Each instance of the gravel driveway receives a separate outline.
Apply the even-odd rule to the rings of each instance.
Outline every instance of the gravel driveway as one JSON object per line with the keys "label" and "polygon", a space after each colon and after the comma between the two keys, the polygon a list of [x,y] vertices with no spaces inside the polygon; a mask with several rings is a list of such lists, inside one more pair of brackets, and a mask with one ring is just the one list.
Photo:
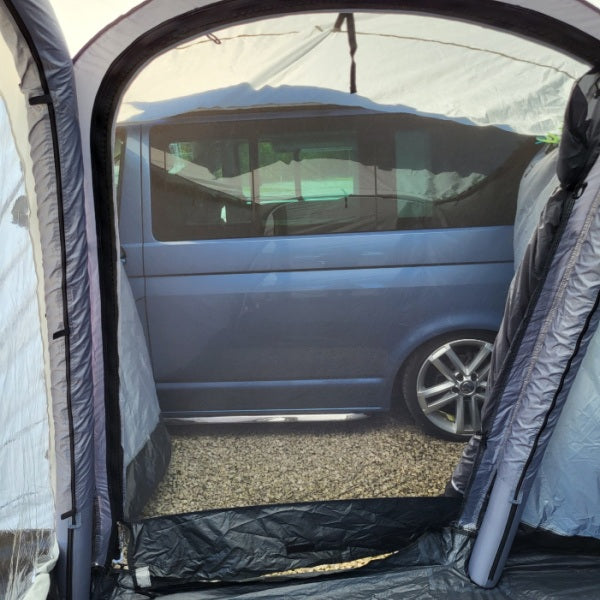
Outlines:
{"label": "gravel driveway", "polygon": [[169,472],[146,508],[145,516],[260,504],[374,497],[436,495],[441,493],[450,474],[460,455],[463,444],[443,441],[424,435],[403,416],[381,415],[357,421],[330,423],[284,423],[229,425],[203,425],[172,429],[173,455]]}

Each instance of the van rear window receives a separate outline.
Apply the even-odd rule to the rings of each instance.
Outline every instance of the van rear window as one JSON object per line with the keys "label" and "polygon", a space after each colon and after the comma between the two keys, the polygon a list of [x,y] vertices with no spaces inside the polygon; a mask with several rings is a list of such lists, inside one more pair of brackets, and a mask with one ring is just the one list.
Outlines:
{"label": "van rear window", "polygon": [[314,109],[308,117],[298,111],[270,114],[240,114],[238,118],[195,115],[153,126],[150,131],[151,193],[153,235],[161,241],[343,233],[487,226],[513,224],[519,178],[535,151],[534,139],[495,128],[464,125],[444,120],[397,114],[314,114]]}

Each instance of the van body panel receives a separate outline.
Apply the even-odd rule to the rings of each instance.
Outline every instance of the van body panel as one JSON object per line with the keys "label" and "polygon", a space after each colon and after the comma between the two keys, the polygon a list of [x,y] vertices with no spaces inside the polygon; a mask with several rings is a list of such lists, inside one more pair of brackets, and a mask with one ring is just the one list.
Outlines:
{"label": "van body panel", "polygon": [[267,272],[244,272],[242,263],[239,273],[191,275],[166,275],[146,278],[146,304],[156,381],[165,412],[269,410],[290,411],[313,409],[385,408],[389,406],[388,388],[405,356],[415,347],[441,332],[471,328],[494,330],[500,321],[506,289],[512,274],[512,262],[375,268],[282,270]]}
{"label": "van body panel", "polygon": [[[293,146],[297,139],[306,144],[307,134],[300,126],[304,118],[317,122],[319,111],[313,108],[307,114],[287,110],[275,115],[231,115],[175,119],[172,131],[168,122],[127,126],[121,181],[121,243],[140,312],[146,323],[159,399],[165,416],[210,416],[231,414],[372,411],[389,409],[394,382],[403,363],[417,347],[442,334],[472,330],[496,331],[501,320],[506,293],[513,271],[511,206],[490,216],[477,205],[477,194],[457,193],[466,215],[473,206],[475,223],[499,222],[488,226],[458,226],[450,203],[443,201],[443,215],[437,224],[427,203],[414,203],[413,196],[425,194],[424,171],[394,170],[398,161],[419,161],[398,142],[408,143],[427,165],[430,189],[450,180],[456,186],[477,178],[466,173],[434,173],[444,155],[423,142],[411,116],[409,132],[390,133],[378,122],[382,143],[373,151],[365,121],[351,113],[348,127],[330,108],[324,111],[329,123],[321,150],[312,141],[304,163]],[[498,201],[515,196],[520,174],[534,151],[533,145],[497,132],[491,133],[507,154],[514,153],[512,172],[498,174],[509,182]],[[482,131],[453,123],[442,125],[472,149],[456,151],[476,154]],[[157,219],[156,185],[161,188],[161,210],[184,210],[190,215],[168,230]],[[187,227],[197,216],[190,207],[204,203],[216,224],[210,227]],[[218,165],[218,157],[242,152],[248,156],[245,168]],[[330,223],[347,208],[355,222],[340,230]],[[276,229],[284,212],[287,219],[299,216],[300,227]],[[193,141],[196,130],[211,137],[210,151]],[[323,207],[335,206],[317,225],[305,225]],[[181,201],[177,194],[192,194],[197,185],[200,200]],[[259,155],[262,150],[276,163],[263,166]],[[206,198],[219,201],[223,209],[206,205]],[[397,192],[401,185],[410,187],[410,195]],[[347,155],[348,169],[335,157]],[[482,195],[493,201],[484,181]],[[336,201],[336,186],[347,186]],[[264,150],[262,139],[276,140]],[[259,229],[247,228],[256,217]],[[471,160],[484,165],[487,160],[476,157]],[[200,152],[202,159],[192,159],[193,152]],[[308,187],[298,173],[310,179]],[[324,180],[333,172],[334,183]]]}

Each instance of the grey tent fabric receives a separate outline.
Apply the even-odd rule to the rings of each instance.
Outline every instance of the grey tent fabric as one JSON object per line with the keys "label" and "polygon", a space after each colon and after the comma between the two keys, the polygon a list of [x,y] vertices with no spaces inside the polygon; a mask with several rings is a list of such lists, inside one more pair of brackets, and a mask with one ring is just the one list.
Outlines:
{"label": "grey tent fabric", "polygon": [[[90,546],[93,506],[94,415],[91,401],[92,383],[90,366],[91,340],[89,321],[90,310],[87,271],[87,253],[82,196],[82,178],[79,133],[73,117],[76,107],[71,63],[50,8],[44,3],[24,1],[10,11],[3,2],[0,7],[3,21],[2,34],[12,51],[20,80],[20,89],[27,104],[28,130],[24,134],[29,140],[28,158],[31,162],[37,197],[37,218],[39,222],[39,243],[42,249],[44,314],[47,339],[52,404],[48,412],[52,415],[55,519],[54,525],[61,554],[59,566],[70,560],[87,568],[91,562]],[[36,54],[39,47],[45,48],[43,60]],[[84,590],[87,586],[89,575],[80,579]]]}
{"label": "grey tent fabric", "polygon": [[[390,556],[381,556],[366,566],[354,569],[346,564],[327,572],[313,573],[309,575],[286,573],[241,583],[207,582],[191,590],[171,581],[171,587],[151,592],[139,585],[128,571],[116,574],[114,580],[97,589],[95,597],[107,600],[141,600],[151,593],[176,600],[227,599],[231,600],[291,598],[341,600],[348,598],[360,600],[405,598],[417,600],[477,599],[482,600],[521,600],[526,597],[541,600],[569,600],[575,597],[585,600],[595,600],[598,596],[598,579],[600,572],[598,549],[581,547],[576,555],[567,549],[560,550],[555,540],[548,540],[544,546],[534,541],[527,532],[521,533],[502,580],[495,590],[483,590],[470,581],[465,570],[472,544],[470,537],[449,527],[428,531],[412,543],[403,544],[401,539],[397,540],[398,550]],[[389,522],[380,524],[379,533],[397,534],[403,526]],[[259,546],[246,548],[249,556],[260,554]],[[409,499],[426,505],[432,499]]]}
{"label": "grey tent fabric", "polygon": [[[483,517],[472,556],[478,566],[470,565],[470,576],[480,584],[494,585],[500,575],[503,561],[507,555],[533,479],[591,337],[597,326],[600,277],[597,271],[600,237],[600,165],[590,174],[587,190],[575,205],[556,252],[553,272],[561,276],[546,281],[516,354],[502,394],[502,403],[496,407],[494,427],[486,439],[486,446],[466,498],[466,508],[459,522],[466,529],[476,528]],[[489,492],[491,497],[484,513],[483,505]]]}
{"label": "grey tent fabric", "polygon": [[597,367],[600,354],[600,329],[597,329],[590,342],[587,351],[572,387],[533,484],[521,522],[565,536],[575,535],[600,539],[600,515],[598,511],[598,483],[600,479],[600,461],[597,456],[600,445],[600,383],[597,373]]}
{"label": "grey tent fabric", "polygon": [[523,260],[527,246],[540,221],[540,216],[550,198],[559,186],[559,181],[556,172],[556,167],[558,156],[557,148],[551,147],[544,147],[538,154],[525,172],[521,181],[518,195],[513,237],[515,271]]}
{"label": "grey tent fabric", "polygon": [[[579,111],[573,111],[573,102],[568,109],[567,130],[579,135],[576,147],[568,134],[561,145],[558,171],[567,202],[553,248],[546,253],[547,266],[540,274],[540,281],[530,297],[526,319],[519,322],[519,332],[513,339],[498,376],[492,380],[485,444],[481,446],[459,524],[466,529],[479,531],[470,566],[470,575],[481,585],[495,585],[507,555],[536,472],[597,323],[600,280],[597,272],[600,217],[600,167],[597,162],[586,178],[590,160],[596,160],[599,141],[595,125],[600,116],[598,97],[593,90],[600,76],[593,72],[583,78],[574,91],[575,107],[579,103]],[[578,157],[573,171],[560,168],[574,156]],[[582,109],[579,100],[582,90],[588,100]],[[586,153],[577,151],[585,143]]]}
{"label": "grey tent fabric", "polygon": [[[39,236],[34,240],[42,250],[42,268],[37,271],[39,293],[26,307],[42,317],[37,339],[47,350],[45,357],[49,411],[49,453],[54,491],[53,525],[61,554],[56,574],[62,598],[88,598],[92,563],[106,566],[114,555],[115,519],[126,510],[122,501],[138,501],[133,487],[129,499],[123,493],[123,476],[129,477],[120,436],[126,421],[120,422],[118,379],[119,360],[127,361],[127,350],[111,344],[109,328],[117,328],[118,300],[118,239],[111,236],[115,215],[96,212],[95,200],[102,206],[108,170],[100,171],[110,153],[111,114],[122,87],[107,88],[112,67],[126,62],[134,70],[160,49],[185,38],[188,25],[205,31],[209,24],[268,15],[282,7],[259,3],[149,0],[108,28],[82,53],[77,66],[79,107],[76,103],[71,58],[46,0],[4,0],[0,5],[2,35],[13,54],[28,121],[16,134],[30,145],[22,157],[35,183]],[[506,329],[505,352],[498,354],[496,398],[491,410],[461,524],[484,545],[481,583],[488,584],[485,560],[490,553],[502,559],[509,544],[494,542],[503,524],[485,519],[490,514],[498,515],[523,498],[514,494],[534,485],[534,497],[543,500],[543,485],[535,488],[534,476],[539,464],[544,472],[543,452],[565,401],[580,415],[589,415],[566,399],[596,324],[597,272],[600,224],[596,223],[599,170],[596,166],[575,199],[571,193],[585,172],[596,162],[597,146],[588,144],[585,152],[573,145],[573,154],[562,155],[559,171],[565,191],[555,196],[528,257],[534,270],[521,272],[523,287],[516,290]],[[470,536],[449,529],[426,534],[382,565],[387,571],[363,571],[359,577],[340,575],[304,585],[260,583],[261,589],[237,586],[203,591],[205,597],[309,597],[319,593],[334,597],[391,597],[447,597],[459,594],[475,597],[495,597],[469,583],[464,569],[472,544]],[[442,12],[454,18],[484,23],[510,27],[597,63],[600,29],[597,9],[579,0],[508,0],[504,2],[403,3],[403,10]],[[514,556],[495,596],[509,597],[516,592],[537,597],[597,597],[597,558],[576,557],[570,562],[561,554],[533,554]],[[130,465],[166,465],[165,439],[159,421],[145,421],[146,433],[129,450]],[[569,116],[573,126],[565,136],[575,142],[593,142],[598,122],[580,115],[582,95],[589,111],[597,79],[585,79]],[[49,557],[52,534],[33,539],[34,555]],[[45,587],[25,590],[32,597],[44,597],[50,560],[38,572]],[[115,377],[105,389],[105,358],[115,361]],[[26,204],[9,203],[17,221],[26,219]],[[559,529],[555,522],[540,520],[534,515],[527,518],[533,524]],[[511,537],[514,520],[509,514],[503,528]],[[483,511],[488,491],[492,491],[492,510]],[[529,24],[550,23],[544,35]],[[574,199],[569,220],[563,206]],[[122,86],[134,73],[127,71],[118,83]],[[537,262],[540,256],[551,256],[551,263]],[[542,250],[548,244],[557,246],[550,254]],[[594,535],[594,528],[580,530]],[[101,311],[109,311],[103,323]]]}
{"label": "grey tent fabric", "polygon": [[[138,5],[142,4],[144,0],[120,0],[116,2],[90,2],[87,7],[90,12],[89,19],[73,18],[72,8],[73,4],[72,0],[51,0],[67,39],[68,46],[73,56],[91,39],[106,26],[119,17]],[[574,26],[593,35],[597,35],[597,24],[593,18],[599,14],[600,1],[596,0],[588,0],[584,2],[573,0],[566,2],[559,0],[505,0],[505,4],[519,8],[523,7],[540,12],[569,25]]]}
{"label": "grey tent fabric", "polygon": [[[42,333],[38,277],[39,257],[32,239],[38,226],[32,211],[36,204],[33,194],[29,197],[24,169],[11,128],[10,112],[15,110],[13,99],[0,97],[0,306],[11,308],[0,312],[0,392],[2,399],[0,403],[0,471],[4,476],[0,489],[0,597],[10,599],[20,597],[29,587],[32,580],[44,580],[42,587],[48,588],[48,579],[41,576],[42,565],[54,566],[58,553],[54,524],[54,504],[51,480],[51,465],[49,457],[50,433],[44,339]],[[5,61],[0,84],[3,90],[11,68],[10,61]],[[0,37],[0,53],[5,56],[8,51]]]}
{"label": "grey tent fabric", "polygon": [[[528,315],[549,271],[558,240],[560,224],[568,219],[574,200],[574,189],[598,155],[599,138],[594,119],[592,128],[586,125],[591,114],[598,111],[598,104],[592,88],[599,75],[593,72],[583,77],[574,88],[567,114],[567,125],[558,157],[550,156],[536,161],[522,183],[522,194],[535,193],[528,198],[531,212],[523,231],[525,238],[536,213],[541,210],[538,224],[523,254],[508,294],[503,321],[496,339],[488,383],[488,396],[482,417],[482,428],[484,432],[492,427],[493,414],[499,401],[497,397],[501,392],[511,361],[509,357],[511,345],[515,347],[520,343]],[[468,444],[452,476],[452,488],[461,493],[465,493],[481,443],[481,435],[475,435]],[[550,175],[555,163],[558,167],[558,180],[563,184],[548,196],[548,192],[553,188],[553,179]],[[582,100],[582,89],[586,94],[591,106],[584,95]],[[575,175],[566,165],[573,168]],[[521,204],[527,201],[521,197]]]}
{"label": "grey tent fabric", "polygon": [[124,432],[123,440],[124,492],[124,517],[128,520],[138,520],[148,499],[164,475],[168,466],[170,457],[170,440],[165,427],[161,420],[160,413],[145,336],[128,280],[120,264],[119,281],[120,296],[119,325],[119,347],[121,358],[119,365],[120,385],[119,389],[120,401],[120,409]]}
{"label": "grey tent fabric", "polygon": [[[554,245],[562,215],[566,221],[574,201],[572,189],[577,182],[568,170],[562,167],[564,188],[555,192],[546,203],[539,220],[539,224],[526,250],[509,292],[504,318],[494,351],[493,361],[489,388],[493,391],[500,369],[506,363],[511,344],[516,343],[518,333],[523,327],[528,308],[543,281],[550,269],[550,262],[553,258]],[[579,93],[581,86],[575,86],[574,95],[578,110],[576,114],[571,106],[569,114],[571,125],[567,130],[568,141],[563,143],[561,149],[561,161],[570,161],[581,175],[589,157],[584,151],[590,146],[595,147],[598,143],[598,135],[592,135],[586,140],[585,121],[589,111],[586,103],[582,105]],[[463,472],[460,464],[455,473],[455,482],[459,477],[462,485],[454,484],[458,489],[463,490],[470,473],[470,466]],[[589,92],[592,83],[597,80],[598,75],[593,73],[584,78],[583,85],[587,90],[593,105],[597,109],[597,100]],[[491,415],[491,407],[497,402],[491,391],[487,407],[487,415]],[[534,204],[541,204],[545,199],[539,197],[532,200]],[[470,457],[464,462],[472,464],[474,453],[468,451]],[[484,428],[486,423],[490,428],[489,418],[484,417]],[[579,163],[570,157],[579,156]],[[566,203],[570,205],[567,209],[563,208]]]}
{"label": "grey tent fabric", "polygon": [[392,498],[314,502],[251,507],[158,517],[129,525],[128,563],[132,575],[140,588],[157,592],[172,587],[174,579],[181,585],[216,581],[231,582],[251,580],[269,574],[330,563],[340,563],[391,552],[410,544],[426,531],[443,527],[457,516],[461,504],[454,499],[438,498]]}

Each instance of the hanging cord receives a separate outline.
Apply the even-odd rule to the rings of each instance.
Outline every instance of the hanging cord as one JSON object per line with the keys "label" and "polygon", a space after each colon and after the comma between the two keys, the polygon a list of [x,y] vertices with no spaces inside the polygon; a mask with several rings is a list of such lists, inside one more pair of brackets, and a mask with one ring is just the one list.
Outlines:
{"label": "hanging cord", "polygon": [[357,91],[356,82],[356,65],[354,57],[357,49],[357,44],[354,14],[352,13],[340,13],[338,16],[334,25],[333,31],[340,32],[344,21],[346,21],[347,25],[348,40],[350,51],[351,62],[350,73],[350,93],[354,95]]}

